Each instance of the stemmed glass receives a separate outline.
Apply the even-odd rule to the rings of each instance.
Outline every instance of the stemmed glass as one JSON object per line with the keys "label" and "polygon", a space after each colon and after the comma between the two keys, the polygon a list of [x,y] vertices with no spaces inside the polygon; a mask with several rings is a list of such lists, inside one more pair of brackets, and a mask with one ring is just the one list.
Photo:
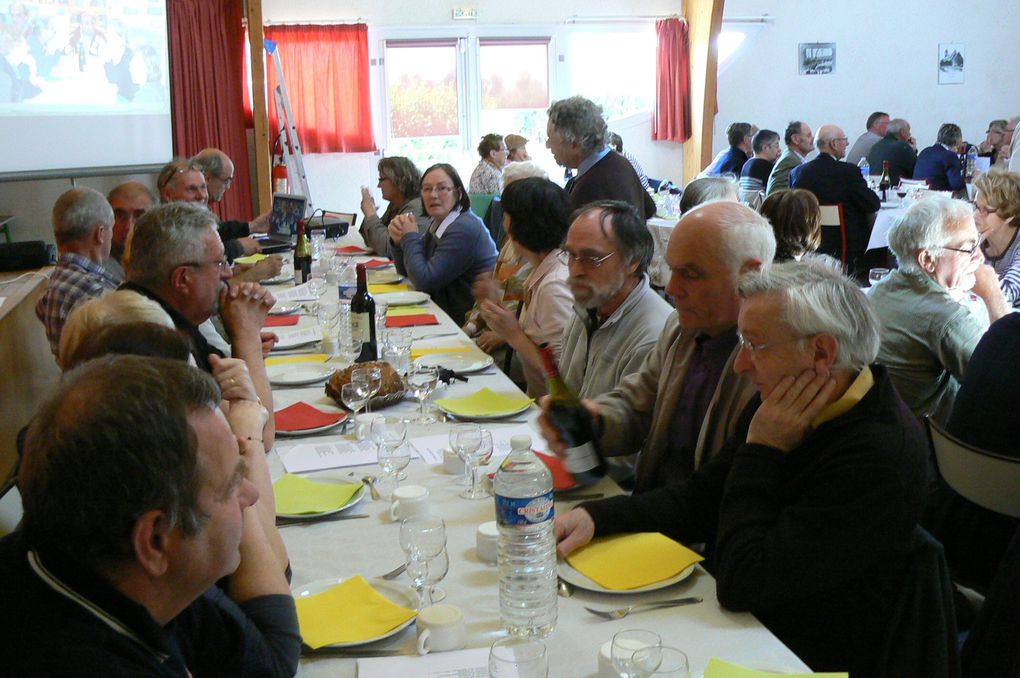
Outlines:
{"label": "stemmed glass", "polygon": [[366,408],[366,413],[371,413],[371,401],[381,389],[382,375],[381,369],[377,367],[366,367],[352,371],[352,381],[357,381],[365,383],[369,392],[369,401]]}
{"label": "stemmed glass", "polygon": [[419,416],[415,422],[422,425],[434,423],[434,418],[426,414],[426,404],[430,395],[435,389],[438,383],[438,367],[418,365],[410,369],[406,378],[407,385],[419,402]]}
{"label": "stemmed glass", "polygon": [[636,652],[635,655],[642,654],[648,652],[658,652],[661,656],[661,660],[658,667],[651,677],[677,678],[690,678],[689,665],[689,661],[687,655],[682,651],[676,648],[663,646],[658,648],[648,648]]}
{"label": "stemmed glass", "polygon": [[369,395],[369,391],[364,383],[353,381],[342,385],[341,390],[341,401],[353,414],[356,417],[361,408],[366,405]]}
{"label": "stemmed glass", "polygon": [[613,666],[621,678],[646,678],[654,673],[658,668],[661,661],[661,638],[656,632],[640,629],[630,629],[616,633],[613,637],[611,653]]}
{"label": "stemmed glass", "polygon": [[338,343],[334,343],[334,336],[340,313],[339,303],[320,303],[316,310],[316,316],[322,335],[323,352],[329,354],[334,353],[334,347],[339,348]]}
{"label": "stemmed glass", "polygon": [[450,564],[447,550],[445,548],[438,555],[424,562],[416,561],[408,564],[407,572],[412,581],[417,577],[423,576],[421,570],[424,569],[424,580],[427,585],[423,588],[422,599],[422,608],[426,607],[446,599],[446,592],[436,586],[448,573]]}
{"label": "stemmed glass", "polygon": [[409,464],[411,456],[409,448],[405,445],[406,433],[406,425],[398,419],[388,419],[380,417],[371,421],[369,434],[371,440],[377,445],[377,458],[380,466],[386,476],[393,476],[393,485],[395,489],[399,484],[399,472]]}
{"label": "stemmed glass", "polygon": [[[458,424],[451,428],[449,440],[451,447],[460,457],[464,462],[470,475],[471,483],[470,487],[458,494],[463,498],[470,499],[480,499],[487,498],[488,494],[479,487],[477,472],[482,459],[486,455],[491,455],[492,449],[491,435],[484,431],[476,424]],[[487,434],[487,451],[482,443],[486,438],[483,433]]]}
{"label": "stemmed glass", "polygon": [[446,545],[445,523],[442,519],[434,517],[416,517],[402,520],[400,532],[400,545],[407,558],[407,571],[418,594],[419,610],[423,608],[426,595],[424,590],[428,576],[428,561],[435,558],[445,551]]}
{"label": "stemmed glass", "polygon": [[534,638],[509,637],[496,640],[490,648],[488,667],[490,678],[548,678],[548,658],[545,644]]}

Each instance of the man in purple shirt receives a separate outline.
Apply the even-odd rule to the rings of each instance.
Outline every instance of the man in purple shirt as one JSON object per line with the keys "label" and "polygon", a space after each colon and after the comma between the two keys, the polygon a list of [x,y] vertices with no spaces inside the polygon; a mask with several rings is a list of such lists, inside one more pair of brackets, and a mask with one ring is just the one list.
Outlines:
{"label": "man in purple shirt", "polygon": [[53,207],[52,220],[59,257],[46,288],[36,307],[36,313],[45,326],[52,353],[57,356],[63,324],[73,308],[83,300],[100,296],[105,292],[116,288],[119,280],[104,268],[103,264],[110,256],[114,218],[113,210],[102,194],[92,188],[75,188],[62,194]]}
{"label": "man in purple shirt", "polygon": [[[771,226],[762,216],[738,202],[707,203],[685,214],[675,226],[664,257],[673,272],[665,291],[672,297],[676,312],[668,318],[659,341],[636,372],[625,377],[614,390],[585,402],[595,420],[598,450],[603,457],[640,453],[635,473],[635,493],[684,480],[712,457],[735,430],[738,416],[754,393],[752,382],[732,369],[738,350],[736,329],[740,300],[736,289],[740,274],[772,261],[776,244]],[[540,420],[545,437],[556,452],[564,452],[565,445],[545,415]]]}

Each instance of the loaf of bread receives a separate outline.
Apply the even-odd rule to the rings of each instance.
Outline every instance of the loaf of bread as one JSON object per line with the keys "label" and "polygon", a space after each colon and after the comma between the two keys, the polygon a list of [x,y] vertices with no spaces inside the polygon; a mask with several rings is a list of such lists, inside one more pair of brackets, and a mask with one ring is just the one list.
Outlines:
{"label": "loaf of bread", "polygon": [[350,382],[352,372],[357,369],[376,367],[381,369],[382,380],[380,390],[372,400],[373,404],[378,400],[396,394],[403,394],[406,389],[400,376],[389,363],[382,361],[371,361],[362,363],[356,363],[333,374],[327,382],[325,388],[326,394],[342,406],[341,389],[343,385]]}

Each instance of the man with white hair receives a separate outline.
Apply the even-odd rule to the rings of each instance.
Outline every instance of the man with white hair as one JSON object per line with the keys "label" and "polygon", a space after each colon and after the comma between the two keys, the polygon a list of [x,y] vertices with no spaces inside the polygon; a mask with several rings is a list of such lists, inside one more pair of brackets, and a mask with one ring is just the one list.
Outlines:
{"label": "man with white hair", "polygon": [[93,189],[84,187],[68,190],[57,199],[52,211],[52,221],[59,257],[43,294],[36,306],[36,314],[45,326],[52,353],[56,356],[59,350],[60,335],[66,318],[77,304],[86,299],[96,297],[117,287],[119,279],[105,269],[104,264],[110,257],[114,219],[113,211],[102,194]]}
{"label": "man with white hair", "polygon": [[[738,416],[754,392],[750,380],[732,371],[739,349],[736,328],[739,304],[737,284],[740,274],[771,262],[776,248],[772,227],[762,216],[740,203],[710,202],[683,215],[671,234],[665,257],[672,274],[665,291],[673,298],[676,311],[667,318],[662,334],[638,371],[624,378],[615,389],[592,400],[583,401],[591,413],[595,430],[600,434],[595,444],[602,457],[640,454],[635,471],[635,493],[682,481],[713,457],[735,430]],[[552,450],[561,453],[567,448],[545,413],[539,422]]]}
{"label": "man with white hair", "polygon": [[884,368],[873,364],[879,346],[878,323],[861,290],[827,263],[816,259],[775,265],[745,274],[740,280],[739,347],[734,369],[753,383],[759,395],[742,415],[738,432],[719,453],[689,479],[647,492],[587,503],[555,518],[559,552],[564,557],[596,536],[625,532],[660,532],[685,543],[708,543],[707,565],[716,578],[719,603],[731,611],[751,611],[815,671],[847,671],[854,676],[935,674],[883,670],[882,649],[891,630],[894,606],[906,586],[908,560],[915,547],[915,527],[924,509],[928,477],[927,444],[923,428],[898,396]]}

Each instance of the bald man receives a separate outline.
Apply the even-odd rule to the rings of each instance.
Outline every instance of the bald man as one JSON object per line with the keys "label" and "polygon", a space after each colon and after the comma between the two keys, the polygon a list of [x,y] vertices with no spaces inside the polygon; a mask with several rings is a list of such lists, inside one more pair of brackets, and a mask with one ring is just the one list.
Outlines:
{"label": "bald man", "polygon": [[823,229],[822,245],[818,250],[843,261],[847,272],[858,277],[868,272],[864,257],[875,216],[881,205],[879,198],[868,186],[857,167],[845,162],[840,162],[847,150],[848,140],[844,131],[836,125],[824,125],[817,131],[816,144],[819,151],[818,157],[793,169],[790,175],[790,187],[810,190],[822,205],[842,204],[846,231],[845,258],[841,234],[833,229]]}

